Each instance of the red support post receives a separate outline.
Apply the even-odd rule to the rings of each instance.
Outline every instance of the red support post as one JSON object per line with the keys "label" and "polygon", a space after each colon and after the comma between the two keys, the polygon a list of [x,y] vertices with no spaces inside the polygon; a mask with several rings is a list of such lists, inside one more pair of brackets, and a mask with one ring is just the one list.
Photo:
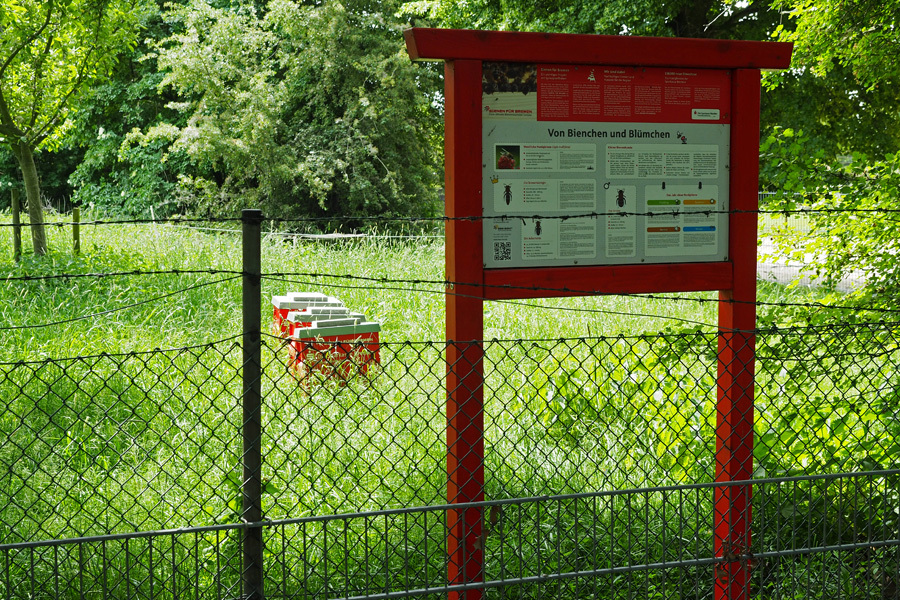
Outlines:
{"label": "red support post", "polygon": [[[446,274],[448,281],[478,284],[483,280],[482,244],[481,151],[481,88],[482,68],[480,60],[447,61],[445,68],[445,163],[446,215],[450,218],[446,226]],[[484,501],[483,330],[483,289],[481,285],[455,285],[447,289],[446,299],[447,371],[447,435],[448,503]],[[448,510],[448,577],[451,585],[476,583],[484,580],[481,540],[482,518],[480,509]],[[474,589],[449,594],[451,600],[480,600],[483,590]],[[472,220],[456,220],[461,217],[477,217]]]}
{"label": "red support post", "polygon": [[[729,259],[733,266],[733,284],[731,290],[720,291],[719,314],[716,450],[716,482],[749,481],[753,472],[754,371],[756,312],[756,274],[759,113],[760,101],[760,72],[756,69],[734,70],[732,97],[734,119],[731,134],[731,171],[730,182]],[[751,546],[751,511],[752,483],[716,488],[714,496],[714,551],[720,562],[715,569],[715,600],[743,600],[748,597],[750,563],[739,558],[749,553]]]}

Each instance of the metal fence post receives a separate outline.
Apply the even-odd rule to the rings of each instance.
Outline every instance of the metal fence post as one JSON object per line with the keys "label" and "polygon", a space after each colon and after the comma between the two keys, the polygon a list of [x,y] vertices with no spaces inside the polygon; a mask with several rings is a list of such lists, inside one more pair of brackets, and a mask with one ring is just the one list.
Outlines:
{"label": "metal fence post", "polygon": [[73,207],[73,250],[76,255],[80,254],[81,249],[80,236],[80,207]]}
{"label": "metal fence post", "polygon": [[[246,523],[258,523],[262,520],[261,497],[262,488],[261,479],[261,298],[261,232],[262,212],[257,209],[246,209],[242,211],[243,257],[243,412],[243,438],[242,521]],[[263,543],[261,526],[244,530],[242,577],[243,597],[248,600],[260,600],[264,599],[263,582]]]}
{"label": "metal fence post", "polygon": [[20,211],[21,211],[19,195],[19,190],[12,187],[11,194],[11,203],[13,238],[13,255],[16,262],[20,261],[22,250]]}

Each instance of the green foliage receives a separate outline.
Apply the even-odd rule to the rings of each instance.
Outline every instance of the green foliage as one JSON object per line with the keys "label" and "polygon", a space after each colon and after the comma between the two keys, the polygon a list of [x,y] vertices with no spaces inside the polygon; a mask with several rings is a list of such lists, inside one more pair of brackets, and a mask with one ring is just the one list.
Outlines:
{"label": "green foliage", "polygon": [[103,80],[108,74],[120,50],[134,45],[144,12],[144,0],[0,0],[0,137],[0,142],[8,145],[17,160],[22,173],[35,253],[42,255],[48,250],[43,224],[40,184],[33,153],[38,149],[56,150],[72,124],[71,116],[75,105],[91,85]]}
{"label": "green foliage", "polygon": [[[764,139],[780,130],[803,130],[806,134],[803,139],[807,152],[814,153],[820,150],[831,160],[857,152],[878,158],[900,150],[900,112],[896,109],[900,102],[900,85],[886,84],[870,89],[858,82],[849,68],[837,66],[822,76],[817,76],[805,69],[766,74],[761,107],[761,121],[764,125]],[[761,185],[766,189],[774,189],[772,164],[764,165]]]}
{"label": "green foliage", "polygon": [[82,149],[83,159],[71,175],[70,181],[75,191],[74,203],[99,209],[106,213],[138,217],[165,216],[184,211],[177,194],[178,175],[195,173],[195,165],[184,153],[171,151],[166,140],[154,140],[144,144],[132,144],[128,136],[132,130],[148,128],[162,123],[171,122],[181,125],[186,124],[186,117],[166,105],[177,98],[174,93],[160,93],[158,89],[162,77],[150,45],[171,35],[172,29],[162,16],[162,8],[157,8],[147,19],[144,31],[145,41],[132,49],[123,51],[108,81],[93,88],[80,104],[74,127],[66,142]]}
{"label": "green foliage", "polygon": [[74,102],[85,93],[90,86],[107,75],[112,67],[120,50],[132,46],[136,40],[137,27],[144,14],[144,6],[140,0],[3,0],[0,4],[0,81],[0,140],[8,143],[23,142],[33,148],[41,147],[58,148],[65,134],[72,124],[71,115]]}
{"label": "green foliage", "polygon": [[163,217],[182,212],[184,206],[179,200],[177,185],[179,176],[192,171],[193,162],[182,152],[172,152],[166,140],[154,139],[138,144],[129,144],[129,138],[100,127],[97,131],[97,141],[88,148],[82,161],[69,179],[75,187],[75,203],[82,205],[91,206],[107,214],[141,217]]}
{"label": "green foliage", "polygon": [[[857,470],[895,469],[898,465],[900,426],[897,417],[897,401],[900,394],[896,373],[899,350],[896,329],[886,324],[866,326],[840,324],[823,327],[819,336],[799,334],[789,329],[773,333],[764,333],[767,341],[758,351],[758,360],[764,365],[780,365],[780,369],[765,369],[757,384],[770,391],[757,406],[756,428],[760,436],[757,445],[757,461],[769,476],[791,475],[808,472],[812,469],[847,472]],[[801,400],[785,402],[781,398]]]}
{"label": "green foliage", "polygon": [[[765,208],[810,211],[804,215],[808,227],[800,229],[785,228],[772,238],[778,253],[806,265],[803,269],[822,284],[825,294],[818,302],[823,308],[787,307],[760,310],[760,325],[822,325],[834,330],[812,348],[799,336],[783,335],[777,344],[767,346],[771,359],[782,361],[783,370],[775,379],[786,397],[808,397],[806,404],[777,413],[760,410],[761,444],[769,449],[761,459],[771,474],[776,463],[789,472],[787,457],[795,457],[799,469],[811,464],[842,470],[894,468],[900,447],[893,441],[898,437],[896,409],[898,393],[894,363],[898,350],[895,324],[876,325],[897,309],[900,296],[900,239],[897,235],[897,207],[900,203],[900,154],[887,154],[883,160],[874,160],[857,151],[843,163],[828,156],[824,148],[815,149],[803,131],[777,130],[761,144],[762,162],[776,191]],[[849,293],[837,292],[838,283],[853,273],[864,277],[864,285]],[[868,330],[851,325],[868,322],[877,323]],[[827,305],[841,305],[847,309],[830,309]],[[860,356],[878,357],[860,362]]]}
{"label": "green foliage", "polygon": [[761,146],[763,162],[777,192],[768,208],[779,209],[795,209],[800,206],[809,209],[809,232],[780,237],[776,240],[782,253],[806,263],[804,256],[811,254],[817,258],[806,269],[822,280],[827,288],[834,289],[840,280],[855,271],[861,271],[866,277],[866,286],[841,302],[856,302],[862,307],[897,308],[898,291],[900,287],[900,265],[897,258],[900,251],[900,239],[896,234],[896,209],[900,202],[900,154],[888,154],[884,160],[871,160],[862,153],[854,153],[848,164],[828,159],[822,150],[811,152],[805,134],[785,128],[768,137]]}
{"label": "green foliage", "polygon": [[186,124],[166,123],[129,135],[124,149],[145,148],[161,140],[170,141],[172,149],[189,155],[206,172],[181,177],[179,189],[197,210],[232,214],[237,206],[263,206],[271,216],[333,216],[336,222],[349,215],[433,213],[439,167],[433,145],[439,127],[438,112],[429,95],[437,84],[432,71],[415,68],[404,52],[399,22],[393,17],[391,4],[365,1],[311,5],[291,0],[273,0],[263,9],[246,3],[222,8],[201,0],[196,0],[171,12],[179,31],[159,45],[158,62],[166,73],[161,86],[174,89],[185,101],[169,105],[188,115]]}
{"label": "green foliage", "polygon": [[583,0],[554,0],[547,2],[518,2],[514,0],[477,0],[462,2],[451,0],[421,0],[405,3],[402,8],[405,14],[424,19],[440,27],[615,35],[619,34],[663,36],[759,39],[766,34],[765,30],[776,18],[767,1],[755,0],[744,2],[729,0],[678,0],[663,3],[650,0],[599,2]]}
{"label": "green foliage", "polygon": [[[838,0],[775,0],[772,5],[782,13],[782,18],[771,36],[777,39],[794,43],[791,70],[781,73],[768,73],[764,79],[767,90],[763,103],[763,121],[767,134],[777,133],[777,127],[805,131],[809,152],[823,151],[830,162],[840,155],[865,154],[872,160],[883,160],[888,155],[900,151],[900,113],[896,110],[900,96],[900,64],[897,60],[900,44],[898,3],[868,0],[849,2]],[[764,183],[771,186],[776,182],[764,179]]]}
{"label": "green foliage", "polygon": [[[214,506],[205,506],[204,509],[216,524],[238,523],[242,522],[243,506],[243,496],[242,492],[243,474],[237,470],[233,470],[223,475],[219,488],[220,492],[218,500],[222,507],[218,513]],[[281,491],[275,483],[268,480],[262,482],[261,491],[267,501],[269,496]]]}
{"label": "green foliage", "polygon": [[858,80],[870,88],[889,83],[899,83],[900,69],[900,30],[897,26],[900,6],[896,0],[856,0],[849,2],[842,0],[775,0],[774,6],[788,14],[791,22],[779,27],[774,34],[780,40],[795,42],[794,65],[810,67],[817,75],[824,75],[838,64],[850,68]]}
{"label": "green foliage", "polygon": [[[64,145],[57,150],[39,150],[35,152],[35,162],[40,165],[40,192],[43,205],[52,207],[61,212],[67,211],[73,202],[73,188],[69,180],[71,175],[83,159],[84,153],[82,149],[68,145]],[[15,157],[7,147],[0,145],[0,210],[10,208],[10,189],[14,187],[22,191],[24,190],[20,169]]]}
{"label": "green foliage", "polygon": [[[713,477],[716,421],[716,336],[693,333],[637,339],[629,338],[603,349],[599,356],[547,358],[527,378],[527,391],[510,405],[517,421],[534,421],[552,441],[574,452],[587,448],[600,453],[610,437],[676,481],[703,481]],[[900,451],[897,403],[900,394],[894,366],[900,358],[896,333],[886,326],[848,326],[801,333],[790,329],[760,332],[757,348],[754,457],[755,477],[797,476],[812,473],[865,471],[897,468]]]}
{"label": "green foliage", "polygon": [[[530,391],[511,408],[518,413],[534,413],[551,438],[570,447],[592,446],[615,430],[620,443],[634,453],[649,457],[676,481],[702,481],[711,471],[710,459],[713,454],[715,381],[699,360],[690,367],[678,355],[677,351],[670,351],[664,344],[684,346],[689,352],[696,352],[690,342],[706,343],[702,336],[689,336],[687,344],[682,336],[676,335],[669,340],[649,338],[650,344],[643,340],[626,339],[608,349],[604,356],[580,359],[570,356],[556,360],[551,356],[529,379]],[[630,423],[628,431],[617,431],[620,423]]]}

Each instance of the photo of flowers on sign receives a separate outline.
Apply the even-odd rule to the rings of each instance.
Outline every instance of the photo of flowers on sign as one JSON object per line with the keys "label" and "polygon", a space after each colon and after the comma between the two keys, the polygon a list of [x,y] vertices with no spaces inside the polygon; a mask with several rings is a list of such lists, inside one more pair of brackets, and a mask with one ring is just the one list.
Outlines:
{"label": "photo of flowers on sign", "polygon": [[498,145],[496,148],[496,161],[497,169],[510,170],[515,169],[519,169],[521,164],[521,157],[520,146],[516,145]]}

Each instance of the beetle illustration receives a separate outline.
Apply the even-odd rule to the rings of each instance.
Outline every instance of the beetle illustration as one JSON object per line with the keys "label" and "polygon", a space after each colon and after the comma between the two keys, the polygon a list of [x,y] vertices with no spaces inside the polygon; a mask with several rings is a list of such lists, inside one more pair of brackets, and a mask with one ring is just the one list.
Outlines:
{"label": "beetle illustration", "polygon": [[542,229],[540,220],[538,220],[537,222],[536,220],[535,231],[536,236],[540,236],[542,232]]}
{"label": "beetle illustration", "polygon": [[503,192],[506,204],[509,205],[511,201],[512,197],[511,186],[509,185],[504,185],[504,192]]}
{"label": "beetle illustration", "polygon": [[626,201],[625,194],[624,190],[620,189],[617,192],[617,197],[616,202],[617,206],[621,208],[625,206]]}

